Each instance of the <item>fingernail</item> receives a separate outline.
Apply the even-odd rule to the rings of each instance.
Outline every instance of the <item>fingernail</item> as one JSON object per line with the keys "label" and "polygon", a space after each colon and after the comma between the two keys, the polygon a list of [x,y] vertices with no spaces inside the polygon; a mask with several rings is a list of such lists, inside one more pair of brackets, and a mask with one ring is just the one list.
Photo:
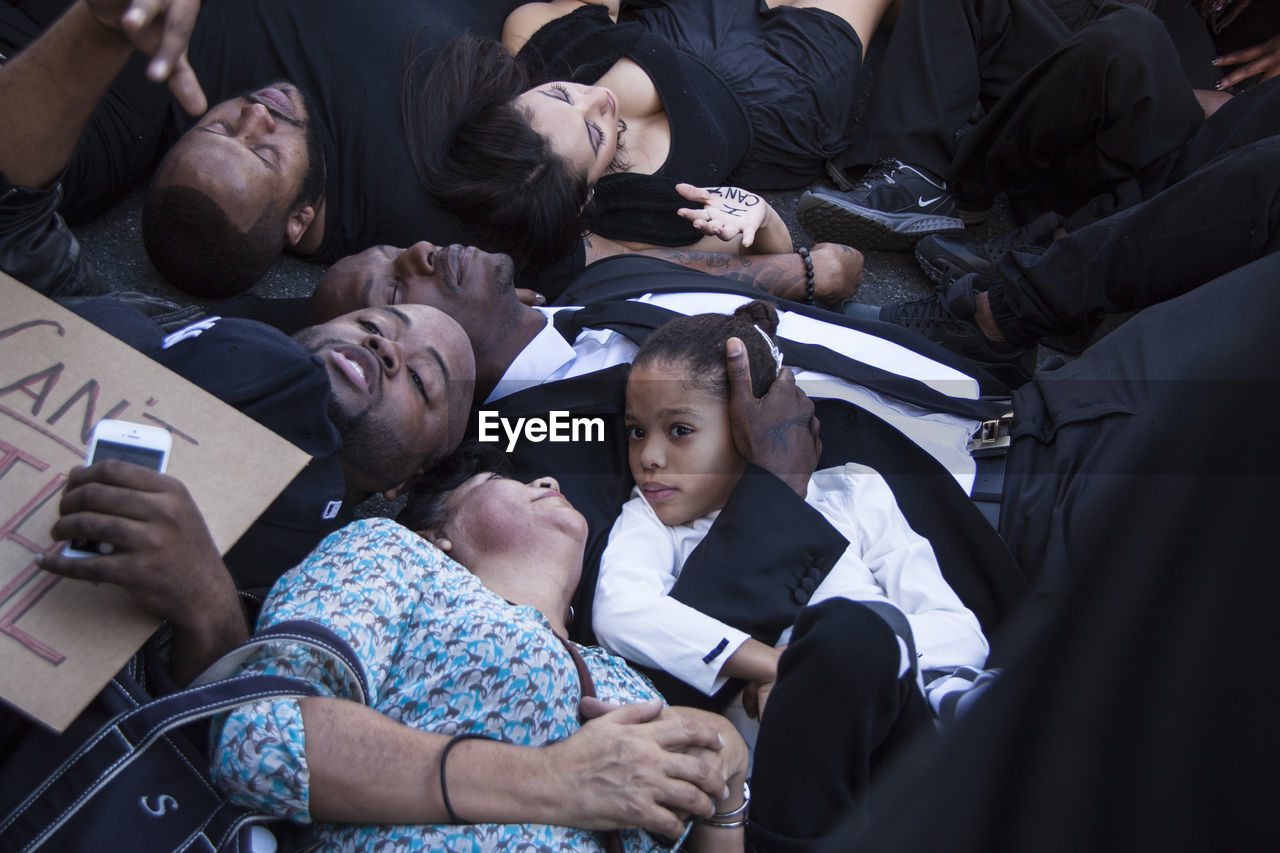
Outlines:
{"label": "fingernail", "polygon": [[162,59],[157,59],[150,64],[148,71],[148,75],[154,80],[162,79],[168,73],[168,65],[166,61]]}
{"label": "fingernail", "polygon": [[1213,88],[1216,90],[1221,90],[1223,84],[1222,81],[1217,81],[1216,83],[1215,81]]}
{"label": "fingernail", "polygon": [[728,785],[726,784],[723,789],[720,799],[726,799],[730,796],[730,791]]}
{"label": "fingernail", "polygon": [[727,350],[729,357],[737,357],[743,354],[743,343],[738,339],[732,338],[727,341]]}
{"label": "fingernail", "polygon": [[717,743],[719,747],[724,747],[725,743],[722,735],[717,734]]}
{"label": "fingernail", "polygon": [[535,297],[535,301],[539,304],[545,304],[546,300],[545,296],[541,294],[537,294]]}
{"label": "fingernail", "polygon": [[1217,65],[1220,61],[1220,57],[1215,56],[1210,60],[1210,64],[1213,65]]}
{"label": "fingernail", "polygon": [[144,13],[141,9],[135,8],[130,8],[125,14],[122,19],[124,23],[135,25],[141,25],[144,20]]}

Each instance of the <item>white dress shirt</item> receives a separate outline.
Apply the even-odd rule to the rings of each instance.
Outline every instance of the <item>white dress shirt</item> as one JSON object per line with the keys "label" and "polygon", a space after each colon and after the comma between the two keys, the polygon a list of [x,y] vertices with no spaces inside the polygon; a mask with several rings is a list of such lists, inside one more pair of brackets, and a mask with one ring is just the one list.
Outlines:
{"label": "white dress shirt", "polygon": [[[849,464],[814,472],[805,497],[850,543],[810,597],[808,607],[834,597],[891,603],[904,613],[914,636],[919,674],[926,670],[952,670],[960,666],[982,667],[989,650],[977,618],[961,601],[943,577],[930,543],[910,528],[884,478],[866,466]],[[636,663],[660,669],[710,695],[728,680],[720,675],[723,665],[749,635],[670,597],[686,559],[702,540],[719,511],[684,525],[666,526],[637,490],[613,526],[601,563],[593,605],[593,629],[600,645]],[[789,630],[778,641],[787,642]]]}
{"label": "white dress shirt", "polygon": [[[955,415],[930,412],[880,395],[821,372],[798,370],[797,381],[813,397],[843,397],[889,423],[944,465],[968,495],[972,490],[976,468],[966,445],[980,423]],[[622,334],[608,330],[584,330],[571,347],[552,325],[551,316],[560,308],[544,308],[548,325],[519,353],[486,401],[490,403],[523,389],[551,381],[570,378],[631,361],[638,347]],[[980,395],[977,381],[910,349],[866,333],[791,312],[779,311],[779,335],[796,341],[821,345],[847,356],[898,374],[917,379],[950,396],[975,400]],[[649,294],[639,299],[683,314],[730,313],[749,299],[735,294],[696,292]]]}

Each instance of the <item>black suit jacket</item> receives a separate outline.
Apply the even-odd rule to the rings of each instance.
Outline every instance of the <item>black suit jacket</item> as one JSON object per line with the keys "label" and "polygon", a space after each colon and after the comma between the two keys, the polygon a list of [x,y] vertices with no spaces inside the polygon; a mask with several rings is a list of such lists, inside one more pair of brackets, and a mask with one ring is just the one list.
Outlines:
{"label": "black suit jacket", "polygon": [[[847,544],[823,517],[777,478],[761,469],[750,469],[703,541],[687,561],[672,596],[770,643],[793,621],[808,596],[799,592],[803,578],[825,573]],[[873,467],[885,478],[912,527],[932,542],[944,575],[963,602],[974,611],[993,645],[993,658],[998,659],[995,630],[1028,592],[1026,581],[1001,539],[952,477],[935,459],[877,416],[841,400],[815,400],[823,441],[822,468],[853,461]],[[544,384],[512,395],[485,407],[507,417],[545,416],[555,410],[600,417],[606,422],[604,443],[519,442],[510,455],[518,476],[526,479],[547,474],[556,476],[564,493],[587,518],[590,530],[571,631],[579,642],[594,642],[590,619],[599,563],[611,527],[631,489],[623,417],[626,365],[577,378]],[[671,702],[708,706],[707,697],[673,680],[658,677],[659,686]],[[750,566],[751,586],[740,583]]]}
{"label": "black suit jacket", "polygon": [[[691,553],[671,594],[679,600],[772,644],[807,600],[801,581],[823,576],[848,544],[821,515],[769,472],[749,469],[702,543]],[[912,528],[932,542],[945,578],[978,617],[992,645],[992,659],[1000,660],[995,630],[1016,605],[1028,598],[1028,583],[1002,540],[943,466],[880,417],[841,400],[815,400],[823,441],[822,468],[855,461],[877,470],[887,481]],[[556,475],[564,492],[589,521],[590,533],[571,629],[581,642],[595,642],[590,620],[599,562],[609,531],[633,485],[626,461],[626,436],[623,422],[625,365],[595,374],[534,387],[500,400],[494,406],[502,416],[544,416],[553,409],[605,418],[605,442],[596,445],[521,442],[511,455],[519,476]],[[649,257],[628,255],[593,263],[556,301],[560,304],[590,304],[659,292],[729,292],[757,299],[762,294],[747,285]],[[784,309],[882,337],[977,378],[984,395],[1005,395],[1009,389],[960,357],[907,330],[889,324],[860,321],[817,308],[784,301]],[[672,702],[707,706],[707,696],[659,674],[654,680]],[[823,370],[857,382],[827,364]]]}

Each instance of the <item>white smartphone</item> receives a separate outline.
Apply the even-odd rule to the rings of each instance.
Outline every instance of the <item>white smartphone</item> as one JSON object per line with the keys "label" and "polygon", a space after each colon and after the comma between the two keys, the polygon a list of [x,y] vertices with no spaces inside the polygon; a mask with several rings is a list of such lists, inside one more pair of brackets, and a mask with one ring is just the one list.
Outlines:
{"label": "white smartphone", "polygon": [[[140,465],[161,472],[165,471],[172,443],[171,434],[163,428],[104,418],[96,425],[86,457],[86,466],[108,459],[118,459]],[[91,557],[111,553],[113,545],[90,540],[72,540],[64,546],[63,555],[70,557]]]}

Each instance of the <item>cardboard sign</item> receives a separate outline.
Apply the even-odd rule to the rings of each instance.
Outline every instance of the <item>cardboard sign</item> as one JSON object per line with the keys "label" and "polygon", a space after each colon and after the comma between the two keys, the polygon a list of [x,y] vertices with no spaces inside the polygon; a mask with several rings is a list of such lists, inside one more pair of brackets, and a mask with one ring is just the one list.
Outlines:
{"label": "cardboard sign", "polygon": [[83,463],[94,425],[106,417],[165,427],[173,434],[173,445],[167,472],[184,482],[202,512],[218,548],[224,553],[309,461],[306,453],[192,384],[46,298],[0,273],[0,698],[57,731],[64,730],[156,628],[157,620],[136,606],[126,592],[110,584],[63,579],[38,569],[33,558],[62,547],[49,536],[68,471]]}

